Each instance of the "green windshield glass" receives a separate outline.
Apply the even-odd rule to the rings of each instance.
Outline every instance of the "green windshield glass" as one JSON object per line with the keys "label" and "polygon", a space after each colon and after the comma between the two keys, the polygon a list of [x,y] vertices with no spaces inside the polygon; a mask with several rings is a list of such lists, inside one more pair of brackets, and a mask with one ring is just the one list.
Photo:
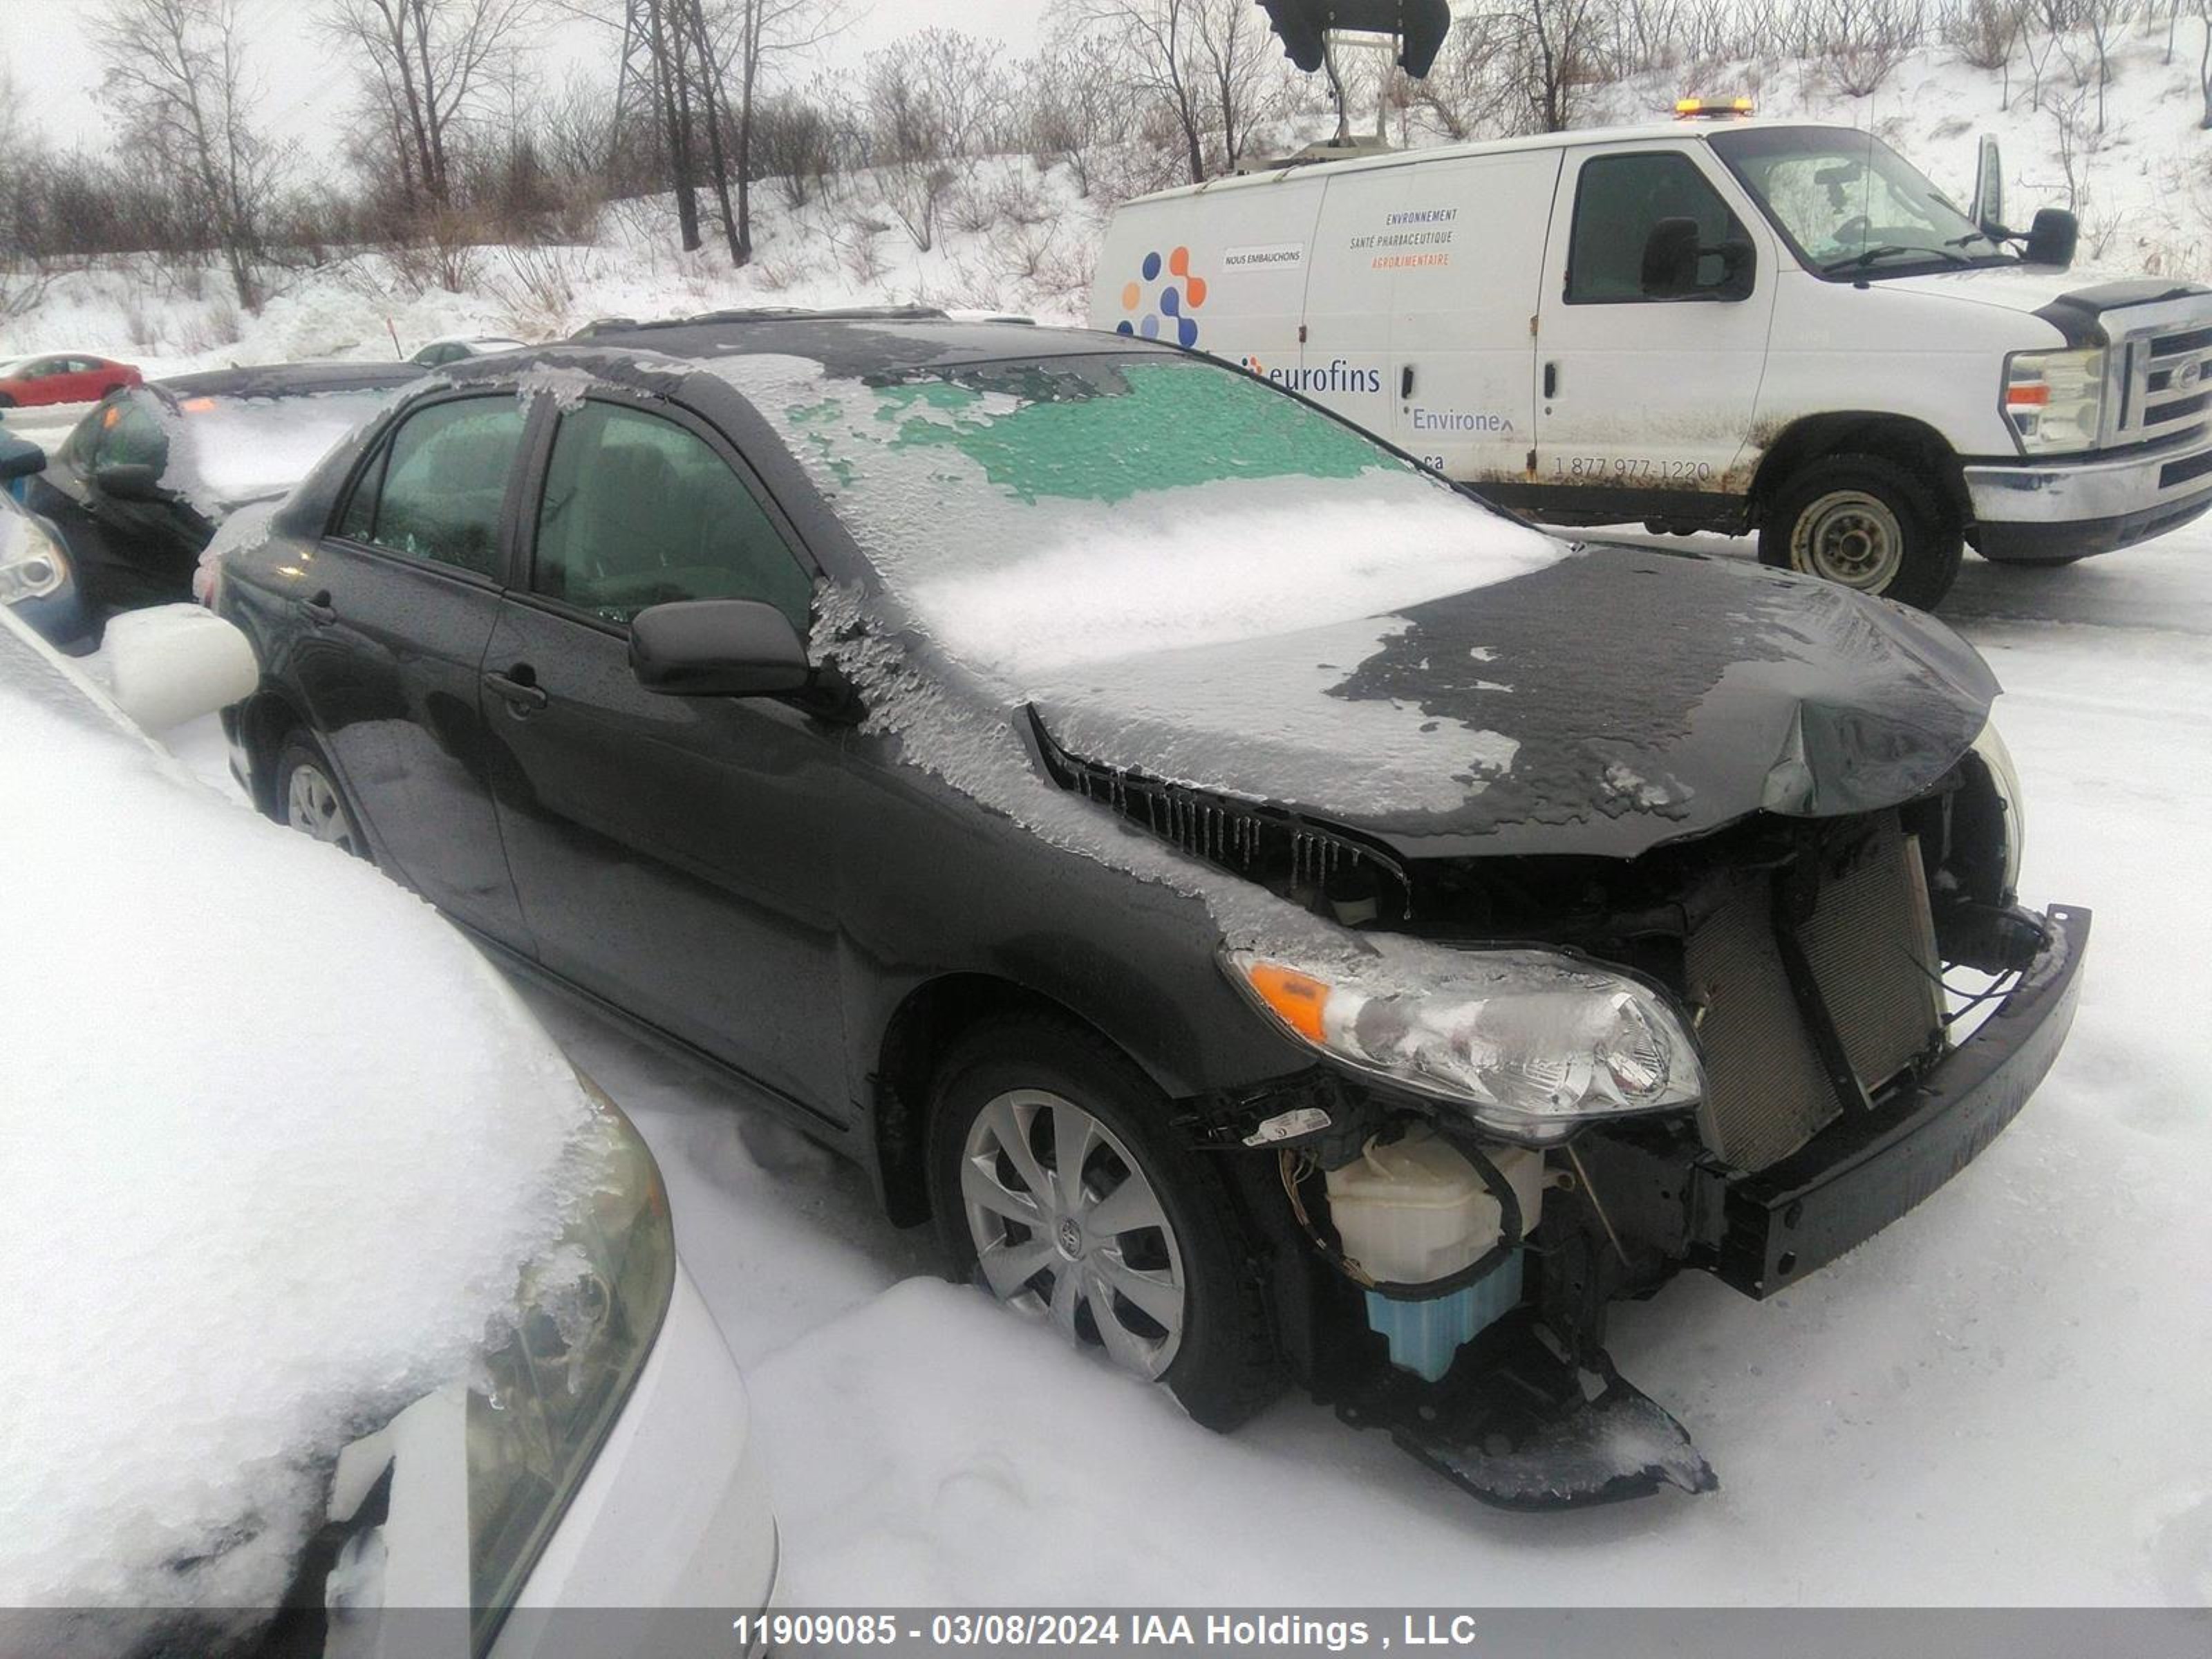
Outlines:
{"label": "green windshield glass", "polygon": [[960,371],[952,377],[877,386],[875,419],[890,426],[893,447],[949,446],[977,464],[991,482],[1026,502],[1049,496],[1115,502],[1141,493],[1228,480],[1291,477],[1349,478],[1373,467],[1401,465],[1365,437],[1275,391],[1238,375],[1176,360],[1128,365],[1047,362]]}

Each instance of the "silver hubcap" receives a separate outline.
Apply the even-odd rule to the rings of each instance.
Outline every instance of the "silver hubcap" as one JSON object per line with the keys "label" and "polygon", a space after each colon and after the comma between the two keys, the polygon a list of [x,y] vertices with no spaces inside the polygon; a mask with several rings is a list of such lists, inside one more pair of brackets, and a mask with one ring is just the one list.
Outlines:
{"label": "silver hubcap", "polygon": [[350,854],[358,852],[353,831],[333,785],[319,769],[308,763],[295,767],[287,792],[285,819],[288,825],[319,841],[336,845]]}
{"label": "silver hubcap", "polygon": [[1790,543],[1793,568],[1844,586],[1869,591],[1881,591],[1893,580],[1903,559],[1905,535],[1894,513],[1880,499],[1861,491],[1844,490],[1817,498],[1800,516]]}
{"label": "silver hubcap", "polygon": [[1151,1183],[1120,1139],[1091,1114],[1058,1095],[1041,1090],[1016,1090],[998,1096],[983,1109],[966,1135],[961,1171],[965,1213],[983,1277],[999,1300],[1048,1316],[1073,1342],[1103,1347],[1115,1363],[1146,1378],[1156,1378],[1171,1364],[1179,1345],[1187,1298],[1179,1245]]}

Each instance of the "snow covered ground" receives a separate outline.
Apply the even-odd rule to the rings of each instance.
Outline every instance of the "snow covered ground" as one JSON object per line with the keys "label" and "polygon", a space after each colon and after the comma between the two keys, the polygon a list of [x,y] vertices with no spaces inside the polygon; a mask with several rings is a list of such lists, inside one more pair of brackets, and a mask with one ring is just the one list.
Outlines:
{"label": "snow covered ground", "polygon": [[[2212,1099],[2203,1085],[2203,1020],[2212,1002],[2212,877],[2203,853],[2212,786],[2212,526],[2040,574],[1970,562],[1944,614],[1985,652],[2008,688],[1997,711],[2028,791],[2025,895],[2095,910],[2088,982],[2069,1047],[2022,1117],[1937,1197],[1844,1260],[1763,1306],[1695,1275],[1619,1314],[1612,1348],[1627,1376],[1678,1413],[1723,1476],[1720,1493],[1549,1517],[1486,1511],[1374,1436],[1291,1397],[1229,1438],[1194,1428],[1169,1399],[1063,1348],[1054,1334],[937,1278],[931,1238],[883,1222],[860,1177],[719,1082],[550,998],[536,999],[553,1030],[646,1130],[671,1183],[681,1247],[748,1374],[777,1496],[794,1602],[1275,1601],[1685,1604],[2212,1603],[2212,1320],[2203,1285],[2212,1258]],[[220,772],[220,744],[202,727],[184,745],[197,767]]]}

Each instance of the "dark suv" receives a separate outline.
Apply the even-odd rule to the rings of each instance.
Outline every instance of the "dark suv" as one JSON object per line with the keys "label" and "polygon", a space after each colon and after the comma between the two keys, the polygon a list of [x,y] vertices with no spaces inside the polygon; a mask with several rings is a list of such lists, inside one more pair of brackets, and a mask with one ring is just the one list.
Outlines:
{"label": "dark suv", "polygon": [[1262,1403],[1285,1370],[1489,1499],[1546,1505],[1712,1481],[1678,1424],[1615,1375],[1601,1348],[1606,1305],[1696,1267],[1761,1297],[1815,1270],[1932,1193],[2008,1122],[2048,1067],[2071,1021],[2087,915],[2016,907],[2017,787],[1986,715],[1997,687],[1977,654],[1931,618],[1734,560],[1565,544],[1489,508],[1305,401],[1204,356],[1101,335],[892,314],[599,325],[586,342],[457,365],[324,462],[276,514],[269,538],[222,556],[215,602],[258,646],[264,689],[226,716],[238,769],[266,811],[377,861],[501,956],[736,1075],[872,1172],[896,1219],[933,1218],[955,1266],[1227,1427]]}

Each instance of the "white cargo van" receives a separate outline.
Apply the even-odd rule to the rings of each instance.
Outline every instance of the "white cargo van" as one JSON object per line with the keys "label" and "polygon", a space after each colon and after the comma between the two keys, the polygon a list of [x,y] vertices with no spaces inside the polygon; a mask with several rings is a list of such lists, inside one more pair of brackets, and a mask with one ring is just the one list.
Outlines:
{"label": "white cargo van", "polygon": [[1103,247],[1091,305],[1093,325],[1170,340],[1235,362],[1335,410],[1498,501],[1561,525],[1638,521],[1660,531],[1759,531],[1761,559],[1927,607],[1951,586],[1966,542],[1999,562],[2065,562],[2164,532],[2212,504],[2212,291],[2195,283],[2070,276],[2072,220],[2046,210],[2025,239],[2002,229],[1993,144],[1970,216],[1882,142],[1850,127],[1729,119],[1577,132],[1286,167],[1134,199],[1117,210]]}

